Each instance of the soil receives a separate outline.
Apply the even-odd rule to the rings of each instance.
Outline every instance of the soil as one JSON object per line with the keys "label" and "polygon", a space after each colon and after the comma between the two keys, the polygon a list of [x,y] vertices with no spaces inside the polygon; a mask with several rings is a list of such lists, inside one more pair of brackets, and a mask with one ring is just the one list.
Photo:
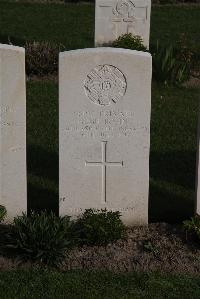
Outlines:
{"label": "soil", "polygon": [[[164,223],[156,223],[152,224],[149,224],[148,227],[136,227],[127,229],[127,239],[120,240],[115,243],[104,246],[97,247],[97,246],[90,247],[84,246],[80,248],[75,248],[66,255],[66,258],[60,268],[63,271],[75,269],[100,270],[108,270],[116,272],[139,271],[155,271],[164,272],[185,273],[198,275],[200,272],[200,245],[199,241],[192,239],[187,239],[181,225],[172,225]],[[0,270],[8,270],[22,268],[32,267],[33,264],[29,263],[20,263],[17,257],[7,257],[0,255]]]}

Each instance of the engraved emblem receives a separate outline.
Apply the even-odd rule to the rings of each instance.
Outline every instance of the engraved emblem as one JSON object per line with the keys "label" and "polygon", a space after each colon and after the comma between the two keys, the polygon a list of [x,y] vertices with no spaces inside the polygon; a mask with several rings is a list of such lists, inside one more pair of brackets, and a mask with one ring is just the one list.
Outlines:
{"label": "engraved emblem", "polygon": [[118,17],[124,18],[128,18],[133,17],[134,13],[135,6],[132,1],[128,0],[119,0],[117,3],[116,7],[113,11],[114,15]]}
{"label": "engraved emblem", "polygon": [[88,75],[84,83],[84,87],[87,97],[94,103],[102,106],[106,106],[114,103],[114,104],[118,102],[125,94],[127,85],[125,76],[123,74],[119,69],[113,66],[109,65],[99,65],[92,70]]}

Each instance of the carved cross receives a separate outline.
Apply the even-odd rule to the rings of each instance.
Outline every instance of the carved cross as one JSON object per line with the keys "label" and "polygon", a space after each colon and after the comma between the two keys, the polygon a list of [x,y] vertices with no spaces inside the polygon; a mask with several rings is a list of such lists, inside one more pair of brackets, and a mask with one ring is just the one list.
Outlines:
{"label": "carved cross", "polygon": [[101,142],[102,152],[102,157],[101,161],[95,161],[91,162],[85,161],[85,165],[88,166],[101,166],[102,168],[102,203],[105,204],[106,202],[106,189],[107,173],[106,175],[107,170],[107,166],[123,166],[123,161],[119,162],[111,162],[107,161],[106,155],[107,149],[107,141],[103,141]]}
{"label": "carved cross", "polygon": [[[111,20],[113,24],[113,33],[116,39],[117,37],[121,35],[126,33],[130,33],[131,32],[130,28],[134,29],[135,24],[139,21],[141,22],[145,22],[147,20],[148,6],[144,5],[145,6],[135,6],[134,2],[129,2],[133,4],[130,10],[130,11],[127,12],[127,15],[124,15],[118,12],[117,6],[114,8],[111,4],[107,4],[105,3],[98,6],[102,8],[103,9],[110,9],[112,15]],[[141,18],[137,16],[137,9],[144,9],[145,11],[145,17]]]}
{"label": "carved cross", "polygon": [[[114,32],[115,38],[123,34],[127,34],[130,33],[130,29],[133,28],[133,30],[135,25],[138,21],[143,22],[145,22],[147,19],[147,11],[148,7],[146,6],[141,6],[143,7],[136,6],[138,7],[135,7],[125,16],[118,14],[116,10],[113,10],[114,17],[112,18],[112,22],[114,26]],[[135,16],[137,9],[141,9],[141,8],[145,9],[145,17],[142,18]]]}

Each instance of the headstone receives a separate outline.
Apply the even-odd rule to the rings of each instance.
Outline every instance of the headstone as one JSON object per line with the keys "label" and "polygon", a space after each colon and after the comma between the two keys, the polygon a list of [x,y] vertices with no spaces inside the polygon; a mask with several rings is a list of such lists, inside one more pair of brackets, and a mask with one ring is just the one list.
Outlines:
{"label": "headstone", "polygon": [[23,48],[7,45],[0,44],[0,102],[1,120],[0,124],[1,128],[0,141],[0,204],[6,207],[8,216],[6,220],[12,221],[13,217],[21,214],[27,210],[26,179],[26,104],[25,81],[25,52]]}
{"label": "headstone", "polygon": [[96,48],[64,52],[60,54],[59,67],[59,131],[60,137],[59,154],[60,160],[59,165],[60,215],[66,215],[77,216],[83,213],[85,209],[104,209],[118,211],[122,214],[122,220],[129,225],[144,224],[148,223],[148,203],[149,169],[150,125],[151,89],[151,55],[148,53],[122,49],[106,48]]}
{"label": "headstone", "polygon": [[151,0],[96,0],[95,25],[95,46],[101,46],[105,44],[109,44],[115,40],[120,36],[124,34],[131,33],[134,35],[139,35],[142,39],[145,46],[149,48],[150,21],[151,4]]}
{"label": "headstone", "polygon": [[197,159],[196,159],[197,161],[196,166],[197,164],[196,171],[196,207],[195,211],[200,217],[200,114],[199,116],[198,127],[197,138],[198,142],[197,147],[198,147],[197,152]]}

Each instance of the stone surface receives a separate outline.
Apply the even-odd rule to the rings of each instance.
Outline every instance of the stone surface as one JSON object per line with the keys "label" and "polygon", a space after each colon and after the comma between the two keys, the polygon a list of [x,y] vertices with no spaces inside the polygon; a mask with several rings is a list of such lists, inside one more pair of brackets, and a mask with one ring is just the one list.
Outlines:
{"label": "stone surface", "polygon": [[23,48],[0,44],[0,99],[1,123],[0,146],[0,204],[5,206],[7,210],[8,216],[6,220],[11,221],[13,217],[19,215],[27,210],[26,177],[26,103],[25,80],[25,52]]}
{"label": "stone surface", "polygon": [[151,95],[151,55],[147,53],[122,49],[106,48],[97,48],[64,52],[60,54],[59,67],[59,133],[60,137],[59,152],[60,163],[59,161],[60,214],[76,216],[83,213],[85,209],[91,208],[112,210],[121,212],[123,221],[129,225],[144,224],[148,223],[148,203],[149,169],[150,123]]}
{"label": "stone surface", "polygon": [[197,136],[198,142],[197,159],[196,159],[197,161],[196,166],[197,164],[196,171],[196,208],[195,212],[199,215],[200,215],[200,115],[199,113],[198,129]]}
{"label": "stone surface", "polygon": [[134,35],[138,35],[142,37],[144,45],[149,48],[150,21],[151,4],[151,0],[96,0],[95,25],[95,45],[100,46],[111,42],[118,38],[121,34],[131,33]]}

